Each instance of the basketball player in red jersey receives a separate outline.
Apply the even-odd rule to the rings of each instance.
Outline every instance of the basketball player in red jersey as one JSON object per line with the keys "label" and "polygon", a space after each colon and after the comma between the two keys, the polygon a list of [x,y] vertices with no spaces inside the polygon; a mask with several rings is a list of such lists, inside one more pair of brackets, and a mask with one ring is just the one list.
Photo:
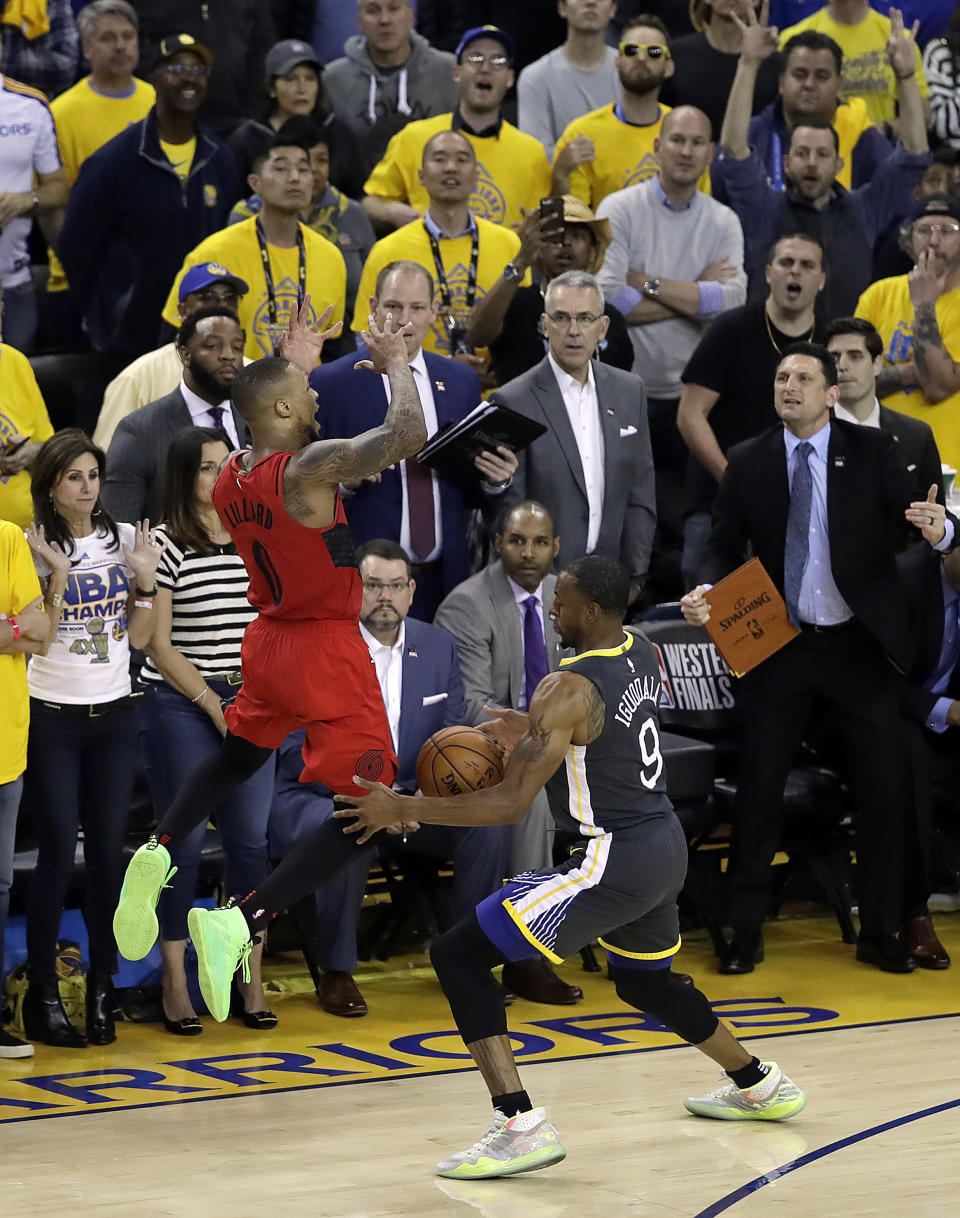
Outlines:
{"label": "basketball player in red jersey", "polygon": [[[321,781],[337,793],[350,791],[355,773],[391,784],[397,770],[389,728],[373,663],[358,628],[362,589],[339,491],[340,481],[374,476],[393,463],[414,455],[426,441],[426,428],[404,341],[409,326],[394,329],[389,314],[381,331],[371,315],[364,338],[371,356],[355,366],[388,376],[392,395],[382,425],[351,439],[322,440],[315,419],[317,397],[303,368],[315,366],[323,341],[338,331],[314,332],[297,318],[282,347],[284,356],[263,358],[240,370],[233,384],[232,401],[250,429],[253,447],[229,457],[213,490],[213,504],[243,558],[250,580],[248,598],[260,613],[245,631],[242,650],[243,686],[225,715],[228,730],[221,751],[198,766],[184,784],[148,843],[137,851],[128,867],[113,924],[119,950],[131,960],[148,954],[159,932],[155,909],[162,888],[172,873],[168,846],[181,840],[220,806],[228,793],[258,770],[292,729],[305,725],[302,781]],[[209,965],[208,935],[223,938],[223,922],[242,928],[243,943],[275,913],[316,886],[357,852],[334,845],[340,828],[332,825],[330,833],[306,837],[264,884],[237,906],[214,912],[213,921],[189,922],[209,1010],[220,1021],[229,1013],[230,980],[243,952],[238,949],[228,974]]]}

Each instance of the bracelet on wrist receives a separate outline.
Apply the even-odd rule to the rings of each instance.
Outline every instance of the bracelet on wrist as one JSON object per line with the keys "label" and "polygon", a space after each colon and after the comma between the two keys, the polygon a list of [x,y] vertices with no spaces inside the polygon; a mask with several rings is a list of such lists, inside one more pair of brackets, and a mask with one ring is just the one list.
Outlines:
{"label": "bracelet on wrist", "polygon": [[139,585],[134,584],[134,590],[137,596],[147,598],[156,597],[158,590],[157,584],[155,582],[153,586],[150,590],[141,588]]}
{"label": "bracelet on wrist", "polygon": [[191,699],[193,704],[198,704],[202,706],[207,695],[210,691],[208,686],[205,685],[204,687],[197,696]]}
{"label": "bracelet on wrist", "polygon": [[52,593],[48,592],[45,597],[45,603],[52,608],[59,608],[62,606],[64,594],[62,593]]}
{"label": "bracelet on wrist", "polygon": [[21,637],[21,631],[15,616],[11,615],[7,616],[7,620],[13,631],[14,642],[19,641]]}
{"label": "bracelet on wrist", "polygon": [[135,608],[152,610],[155,606],[155,601],[152,599],[139,599],[139,598],[134,601]]}
{"label": "bracelet on wrist", "polygon": [[904,74],[899,74],[894,71],[895,79],[899,82],[904,81],[913,77],[914,73],[912,71]]}

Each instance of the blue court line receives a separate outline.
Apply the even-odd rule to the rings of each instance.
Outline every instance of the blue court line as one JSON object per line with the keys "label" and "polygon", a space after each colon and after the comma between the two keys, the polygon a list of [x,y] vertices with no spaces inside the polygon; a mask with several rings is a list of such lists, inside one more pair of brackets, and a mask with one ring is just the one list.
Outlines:
{"label": "blue court line", "polygon": [[955,1099],[905,1116],[899,1117],[836,1141],[782,1165],[740,1187],[696,1214],[692,1218],[713,1218],[731,1208],[740,1201],[767,1185],[776,1182],[784,1176],[858,1142],[910,1123],[956,1108],[960,1108],[960,1099]]}
{"label": "blue court line", "polygon": [[[118,1104],[113,1107],[87,1108],[56,1112],[51,1111],[18,1117],[0,1117],[0,1127],[9,1124],[76,1117],[86,1117],[153,1108],[279,1094],[339,1087],[381,1083],[385,1081],[435,1077],[467,1072],[475,1067],[464,1062],[462,1066],[445,1069],[425,1070],[411,1063],[410,1072],[393,1071],[387,1074],[364,1078],[347,1078],[319,1083],[297,1084],[281,1087],[264,1086],[229,1092],[219,1092],[212,1095],[187,1097],[177,1100],[150,1101],[134,1104]],[[960,1010],[936,1015],[870,1021],[826,1027],[821,1026],[750,1035],[750,1041],[800,1035],[812,1035],[865,1028],[960,1018]],[[691,1048],[685,1042],[678,1040],[667,1045],[626,1047],[614,1052],[609,1050],[540,1058],[522,1058],[518,1064],[521,1069],[534,1066],[628,1055],[678,1051]]]}

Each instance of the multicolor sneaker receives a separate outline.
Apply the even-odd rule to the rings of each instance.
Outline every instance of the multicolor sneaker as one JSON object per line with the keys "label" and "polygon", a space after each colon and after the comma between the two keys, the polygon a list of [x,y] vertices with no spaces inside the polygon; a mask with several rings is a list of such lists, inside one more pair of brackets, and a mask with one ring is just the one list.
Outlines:
{"label": "multicolor sneaker", "polygon": [[246,983],[250,981],[249,957],[253,944],[245,918],[238,906],[229,905],[224,908],[209,910],[197,907],[191,909],[188,914],[188,930],[198,956],[198,976],[201,993],[210,1013],[216,1021],[223,1022],[229,1017],[232,978],[238,967],[243,966],[243,978]]}
{"label": "multicolor sneaker", "polygon": [[127,960],[138,960],[147,956],[158,938],[159,926],[155,911],[161,893],[178,869],[172,865],[167,848],[152,838],[135,852],[126,870],[119,901],[113,920],[114,934],[119,951]]}
{"label": "multicolor sneaker", "polygon": [[805,1106],[807,1101],[804,1092],[786,1076],[775,1062],[766,1062],[768,1073],[760,1082],[749,1088],[739,1088],[723,1073],[726,1083],[705,1097],[684,1099],[684,1107],[695,1115],[725,1120],[757,1120],[776,1121],[785,1120],[799,1113]]}
{"label": "multicolor sneaker", "polygon": [[439,1176],[456,1179],[480,1179],[502,1177],[544,1168],[565,1158],[566,1151],[555,1128],[546,1118],[544,1108],[536,1108],[509,1118],[497,1111],[488,1131],[468,1150],[454,1154],[438,1163],[435,1170]]}
{"label": "multicolor sneaker", "polygon": [[0,1026],[0,1059],[18,1059],[34,1056],[34,1046],[8,1031]]}

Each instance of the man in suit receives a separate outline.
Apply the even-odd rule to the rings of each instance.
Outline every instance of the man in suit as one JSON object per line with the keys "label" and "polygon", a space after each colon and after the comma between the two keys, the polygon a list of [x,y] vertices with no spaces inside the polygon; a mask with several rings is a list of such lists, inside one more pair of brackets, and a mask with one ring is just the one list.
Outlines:
{"label": "man in suit", "polygon": [[591,360],[607,328],[602,292],[594,275],[579,271],[564,273],[551,280],[546,293],[541,323],[548,340],[549,352],[533,369],[498,389],[492,399],[546,426],[548,431],[518,455],[518,468],[504,494],[505,507],[531,497],[544,505],[552,518],[559,541],[558,562],[561,567],[576,557],[593,552],[621,561],[631,575],[631,600],[638,596],[647,572],[656,523],[654,472],[643,382],[635,375]]}
{"label": "man in suit", "polygon": [[172,438],[182,429],[192,425],[221,428],[231,450],[249,445],[249,430],[229,401],[233,379],[243,363],[244,335],[236,313],[223,306],[213,306],[193,312],[182,324],[175,344],[184,371],[179,387],[120,421],[107,450],[107,473],[102,495],[105,508],[117,520],[131,523],[146,517],[158,522],[162,515],[165,487],[166,457]]}
{"label": "man in suit", "polygon": [[[411,616],[429,622],[444,596],[471,573],[467,539],[468,514],[473,506],[490,507],[517,467],[515,455],[501,446],[496,453],[484,453],[475,460],[481,492],[463,482],[446,479],[412,459],[350,487],[345,507],[356,542],[385,537],[398,542],[411,557],[416,588]],[[422,342],[436,319],[433,278],[425,267],[411,261],[396,261],[385,266],[378,275],[371,309],[381,325],[389,313],[395,325],[410,325],[406,339],[408,356],[424,411],[428,438],[446,425],[459,421],[480,402],[480,386],[476,371],[458,361],[424,352]],[[352,369],[367,353],[363,349],[315,369],[309,379],[318,396],[317,418],[326,438],[351,437],[378,425],[385,413],[388,400],[387,384],[370,377],[359,382]]]}
{"label": "man in suit", "polygon": [[[406,551],[393,540],[375,539],[360,547],[357,557],[363,588],[359,625],[375,666],[399,763],[395,789],[409,794],[417,791],[416,762],[421,747],[434,731],[466,722],[463,692],[455,645],[448,635],[435,627],[408,617],[415,588]],[[357,960],[357,920],[375,848],[357,851],[358,857],[295,910],[321,1006],[331,1015],[365,1016],[367,1005],[352,976]],[[430,826],[390,843],[401,849],[454,861],[453,914],[456,920],[498,887],[507,871],[510,831],[508,825],[459,828]],[[300,783],[302,731],[290,735],[279,751],[275,795],[270,822],[271,855],[281,857],[303,836],[331,817],[334,810],[331,792],[320,783]]]}
{"label": "man in suit", "polygon": [[[557,577],[550,572],[560,544],[548,511],[539,503],[527,499],[506,510],[493,540],[498,559],[449,593],[439,608],[434,622],[455,637],[464,685],[466,722],[474,724],[490,722],[484,707],[525,710],[541,678],[558,668],[562,650],[550,613]],[[542,790],[519,823],[513,826],[509,874],[546,871],[553,867],[553,820]],[[541,956],[531,960],[504,966],[503,982],[511,990],[534,1001],[568,1005],[582,997],[581,988],[565,984]]]}
{"label": "man in suit", "polygon": [[[914,664],[901,690],[902,725],[910,756],[916,832],[905,844],[905,889],[903,938],[920,967],[943,969],[950,965],[950,957],[937,938],[929,914],[928,901],[935,882],[935,871],[946,876],[957,867],[956,846],[957,828],[956,793],[960,775],[960,762],[954,729],[960,724],[960,548],[941,557],[927,547],[915,546],[897,557],[912,614],[917,644]],[[942,832],[934,835],[938,816],[942,817]],[[956,869],[950,881],[956,886]]]}
{"label": "man in suit", "polygon": [[[782,425],[732,448],[720,486],[701,578],[712,584],[741,565],[749,545],[784,597],[798,635],[739,681],[740,763],[728,885],[728,919],[736,933],[720,960],[720,972],[748,973],[762,957],[761,927],[770,899],[770,865],[779,842],[783,786],[813,708],[834,710],[835,733],[851,775],[860,813],[857,826],[858,889],[861,927],[856,959],[891,972],[911,972],[916,964],[900,940],[902,860],[901,755],[897,732],[897,668],[908,669],[914,651],[907,606],[894,561],[905,540],[905,522],[918,528],[926,543],[947,549],[955,528],[931,485],[927,500],[916,499],[916,481],[904,467],[891,439],[880,431],[830,419],[839,394],[834,358],[817,344],[797,343],[787,348],[776,372],[774,402]],[[702,583],[680,601],[685,619],[700,626],[710,619]]]}
{"label": "man in suit", "polygon": [[929,424],[882,405],[876,394],[877,377],[883,368],[883,341],[873,324],[864,318],[837,318],[828,323],[825,331],[827,347],[837,367],[839,398],[834,408],[834,418],[855,424],[877,428],[890,436],[903,467],[914,477],[918,498],[924,497],[929,487],[936,483],[938,501],[944,503],[940,454]]}

